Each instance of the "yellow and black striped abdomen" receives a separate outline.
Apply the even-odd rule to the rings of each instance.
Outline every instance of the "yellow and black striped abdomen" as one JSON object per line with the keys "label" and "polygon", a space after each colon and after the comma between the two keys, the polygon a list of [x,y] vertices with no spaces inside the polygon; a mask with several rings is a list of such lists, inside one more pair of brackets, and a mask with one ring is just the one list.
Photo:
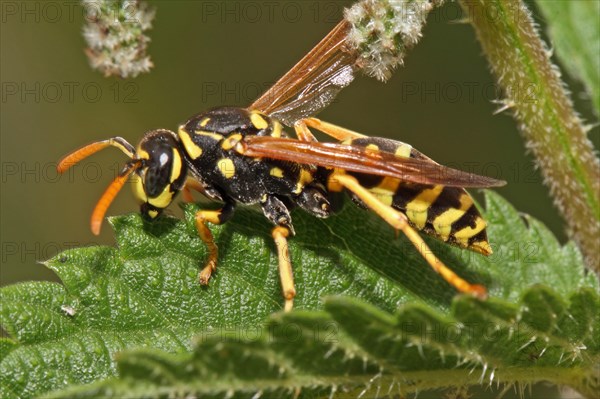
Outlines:
{"label": "yellow and black striped abdomen", "polygon": [[491,254],[491,249],[488,242],[486,230],[486,223],[480,214],[469,194],[463,188],[440,186],[426,186],[407,183],[401,183],[392,198],[392,207],[405,213],[413,226],[443,241],[487,255]]}
{"label": "yellow and black striped abdomen", "polygon": [[[487,255],[492,253],[487,237],[485,221],[476,207],[472,198],[463,188],[438,185],[427,185],[405,182],[395,178],[375,176],[356,173],[349,173],[357,178],[360,183],[372,193],[382,202],[405,214],[413,227],[439,239],[443,241]],[[394,154],[399,157],[429,159],[409,145],[394,140],[379,138],[359,138],[345,143],[370,148],[375,151],[382,151]]]}

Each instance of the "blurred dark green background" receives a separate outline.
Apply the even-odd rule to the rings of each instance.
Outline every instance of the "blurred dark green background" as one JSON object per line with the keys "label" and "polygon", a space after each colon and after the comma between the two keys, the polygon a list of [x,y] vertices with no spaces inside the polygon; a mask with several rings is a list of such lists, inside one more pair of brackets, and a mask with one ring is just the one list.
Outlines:
{"label": "blurred dark green background", "polygon": [[[135,144],[145,131],[160,127],[173,129],[196,112],[220,105],[246,106],[290,67],[336,24],[349,1],[277,1],[266,2],[202,1],[151,2],[157,9],[149,50],[156,68],[134,80],[106,79],[88,66],[81,33],[84,20],[79,3],[49,2],[3,2],[1,32],[1,80],[2,84],[1,147],[2,181],[1,202],[2,286],[19,281],[56,279],[53,274],[37,263],[73,246],[113,243],[111,228],[107,224],[98,238],[89,231],[89,217],[96,201],[124,161],[124,155],[113,149],[95,156],[68,175],[60,177],[54,172],[56,161],[67,152],[88,142],[119,134]],[[470,171],[505,179],[510,183],[498,191],[519,209],[544,221],[564,241],[563,225],[527,155],[513,119],[505,113],[493,115],[498,107],[493,82],[471,26],[453,22],[461,18],[458,5],[451,3],[432,14],[421,43],[408,56],[405,64],[386,85],[361,75],[331,106],[319,115],[324,119],[370,135],[393,137],[409,143],[439,162]],[[109,210],[111,215],[137,210],[128,187]],[[594,122],[590,106],[577,83],[569,82],[579,110],[589,122]],[[591,135],[598,148],[599,129],[595,127]]]}

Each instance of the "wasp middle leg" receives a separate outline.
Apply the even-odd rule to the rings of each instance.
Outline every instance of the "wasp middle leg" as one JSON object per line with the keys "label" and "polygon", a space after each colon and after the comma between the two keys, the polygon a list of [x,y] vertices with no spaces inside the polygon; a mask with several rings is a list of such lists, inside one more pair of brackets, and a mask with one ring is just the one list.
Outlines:
{"label": "wasp middle leg", "polygon": [[291,217],[288,209],[284,203],[277,196],[267,195],[264,201],[260,201],[264,215],[276,226],[272,230],[272,235],[277,249],[280,280],[285,301],[284,309],[286,312],[291,310],[293,306],[293,301],[296,293],[293,276],[292,266],[288,247],[287,238],[295,234],[292,223]]}

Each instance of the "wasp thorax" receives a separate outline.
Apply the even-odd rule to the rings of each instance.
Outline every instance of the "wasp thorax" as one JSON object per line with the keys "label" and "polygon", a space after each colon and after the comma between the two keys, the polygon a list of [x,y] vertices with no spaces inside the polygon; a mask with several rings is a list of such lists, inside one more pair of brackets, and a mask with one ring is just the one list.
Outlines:
{"label": "wasp thorax", "polygon": [[155,219],[173,200],[178,192],[182,189],[186,179],[187,167],[182,155],[179,141],[173,132],[166,130],[155,130],[146,134],[139,144],[136,151],[136,161],[141,163],[133,176],[134,182],[133,187],[134,195],[141,205],[141,211],[144,216]]}

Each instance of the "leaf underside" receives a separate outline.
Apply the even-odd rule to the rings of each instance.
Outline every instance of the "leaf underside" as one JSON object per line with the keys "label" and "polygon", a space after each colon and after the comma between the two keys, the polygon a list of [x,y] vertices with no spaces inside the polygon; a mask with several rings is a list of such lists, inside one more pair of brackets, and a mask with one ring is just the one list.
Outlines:
{"label": "leaf underside", "polygon": [[346,203],[340,214],[324,221],[294,212],[296,236],[289,241],[297,292],[294,313],[283,314],[276,258],[269,225],[258,212],[241,208],[230,223],[212,228],[220,251],[220,264],[208,287],[197,284],[197,273],[207,253],[194,228],[195,205],[186,205],[184,222],[167,216],[149,224],[134,214],[113,218],[118,248],[94,247],[65,251],[46,263],[64,283],[30,282],[1,288],[0,323],[9,336],[0,340],[0,397],[25,399],[54,391],[54,397],[175,397],[188,395],[248,397],[261,392],[267,397],[300,393],[304,396],[368,392],[412,392],[430,389],[494,383],[532,383],[543,379],[572,386],[585,393],[599,382],[589,370],[598,362],[599,297],[596,278],[585,274],[580,254],[571,243],[562,247],[544,226],[530,217],[522,216],[496,194],[486,192],[486,213],[494,255],[488,258],[428,239],[433,251],[463,277],[489,287],[490,300],[482,302],[469,297],[455,297],[455,291],[434,273],[403,236],[395,240],[393,230],[372,214]]}

